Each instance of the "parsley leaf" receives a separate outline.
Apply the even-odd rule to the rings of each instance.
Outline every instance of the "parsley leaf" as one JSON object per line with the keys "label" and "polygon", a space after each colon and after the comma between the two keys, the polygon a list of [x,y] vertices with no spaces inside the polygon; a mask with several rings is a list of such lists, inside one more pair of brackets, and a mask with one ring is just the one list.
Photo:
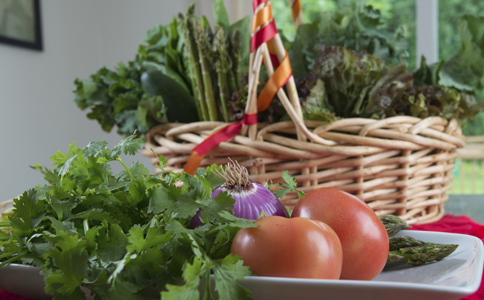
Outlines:
{"label": "parsley leaf", "polygon": [[109,154],[110,158],[115,158],[119,156],[124,153],[124,154],[135,155],[141,147],[143,140],[139,138],[135,138],[136,136],[134,133],[123,140],[117,145],[114,148]]}
{"label": "parsley leaf", "polygon": [[161,294],[162,299],[171,300],[200,300],[200,294],[198,288],[200,284],[200,275],[203,273],[202,268],[202,261],[199,257],[194,257],[193,264],[187,263],[185,266],[183,273],[183,279],[185,280],[185,284],[181,286],[177,285],[167,285],[167,292],[163,291]]}
{"label": "parsley leaf", "polygon": [[29,236],[34,232],[34,228],[40,224],[45,215],[44,208],[44,203],[41,201],[37,201],[37,194],[35,190],[30,190],[23,193],[18,199],[14,199],[14,216],[10,216],[9,220],[12,224],[12,226],[16,229],[16,233],[22,236]]}
{"label": "parsley leaf", "polygon": [[235,201],[226,191],[222,191],[216,197],[212,199],[208,198],[200,201],[204,208],[202,209],[201,218],[200,218],[203,223],[207,223],[214,222],[219,216],[219,212],[227,208],[232,208],[235,202]]}
{"label": "parsley leaf", "polygon": [[[52,293],[58,292],[64,294],[70,293],[78,288],[86,275],[87,269],[87,265],[84,263],[88,257],[86,249],[86,243],[79,240],[77,236],[70,236],[58,242],[57,247],[51,250],[50,254],[52,259],[56,266],[63,273],[55,273],[45,279],[47,284],[45,292]],[[56,286],[56,290],[52,290],[52,285]],[[56,284],[60,284],[61,286],[57,288]]]}
{"label": "parsley leaf", "polygon": [[286,170],[282,172],[282,177],[286,183],[279,183],[280,187],[282,187],[282,189],[278,189],[273,191],[277,198],[281,199],[282,198],[288,193],[294,191],[296,191],[297,194],[300,199],[305,193],[301,191],[297,190],[297,186],[296,179],[293,177],[289,175],[288,170],[287,172]]}
{"label": "parsley leaf", "polygon": [[249,276],[251,273],[247,266],[243,266],[243,262],[236,256],[232,255],[228,255],[223,259],[217,262],[216,267],[214,271],[215,279],[215,288],[219,293],[221,299],[252,299],[248,296],[252,294],[250,291],[237,284],[235,280],[242,280],[245,276]]}

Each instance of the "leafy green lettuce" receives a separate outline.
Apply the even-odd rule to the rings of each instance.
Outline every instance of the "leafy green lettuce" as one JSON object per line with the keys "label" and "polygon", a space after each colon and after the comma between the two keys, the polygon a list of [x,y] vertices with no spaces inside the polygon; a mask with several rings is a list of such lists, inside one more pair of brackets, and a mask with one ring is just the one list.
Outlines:
{"label": "leafy green lettuce", "polygon": [[308,79],[298,80],[296,86],[302,88],[299,90],[304,90],[305,94],[299,94],[302,98],[301,104],[301,108],[303,113],[303,118],[307,120],[312,120],[323,121],[331,123],[337,120],[337,118],[334,113],[334,108],[329,104],[324,82],[320,79],[316,79],[312,78],[313,80]]}
{"label": "leafy green lettuce", "polygon": [[433,86],[422,85],[412,87],[404,92],[394,96],[392,102],[386,112],[386,116],[403,115],[409,115],[424,118],[431,116],[439,116],[448,120],[455,118],[461,126],[465,125],[468,120],[474,118],[483,108],[482,103],[477,103],[474,96],[449,87],[433,85]]}
{"label": "leafy green lettuce", "polygon": [[161,95],[155,96],[148,96],[143,89],[139,79],[141,75],[139,70],[135,67],[136,62],[130,62],[128,66],[120,62],[116,71],[109,70],[108,68],[104,67],[90,77],[90,79],[76,79],[75,102],[81,110],[90,109],[87,117],[98,121],[104,131],[110,132],[116,126],[119,134],[126,135],[135,131],[142,133],[146,133],[150,127],[166,119],[166,109]]}
{"label": "leafy green lettuce", "polygon": [[406,57],[407,42],[404,37],[403,27],[393,28],[384,25],[379,11],[362,3],[358,3],[354,9],[349,7],[332,13],[322,11],[320,17],[315,19],[312,23],[302,24],[298,28],[294,42],[285,41],[285,46],[288,50],[293,72],[296,78],[304,78],[312,68],[319,55],[317,48],[318,45],[323,44],[329,46],[339,46],[359,52],[364,51],[380,59],[386,63],[397,64]]}
{"label": "leafy green lettuce", "polygon": [[409,72],[403,62],[394,67],[388,67],[379,59],[365,52],[351,51],[343,47],[321,45],[318,49],[320,55],[316,60],[310,73],[303,79],[296,80],[298,91],[301,98],[301,105],[305,119],[332,122],[339,118],[361,117],[379,119],[399,115],[406,115],[424,118],[431,116],[440,116],[446,119],[456,118],[462,126],[469,119],[474,118],[478,112],[482,111],[484,105],[477,103],[473,94],[460,91],[455,88],[436,85],[432,84],[437,76],[422,60],[422,66],[414,73]]}
{"label": "leafy green lettuce", "polygon": [[387,69],[386,65],[379,59],[363,52],[357,52],[349,50],[343,47],[321,45],[318,49],[320,54],[313,67],[312,72],[315,76],[324,82],[325,89],[329,106],[337,116],[343,118],[356,116],[362,114],[361,109],[364,105],[368,93],[375,83],[386,73]]}

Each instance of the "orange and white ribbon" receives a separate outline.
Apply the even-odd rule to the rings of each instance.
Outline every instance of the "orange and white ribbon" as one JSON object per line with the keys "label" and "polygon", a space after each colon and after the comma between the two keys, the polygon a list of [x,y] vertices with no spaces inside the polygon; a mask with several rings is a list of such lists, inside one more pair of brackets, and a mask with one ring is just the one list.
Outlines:
{"label": "orange and white ribbon", "polygon": [[222,142],[229,140],[237,135],[243,124],[248,125],[257,124],[257,114],[245,114],[243,120],[235,123],[230,124],[218,130],[213,132],[201,143],[193,149],[191,154],[186,164],[185,163],[184,171],[188,173],[193,175],[200,165],[201,161],[208,152]]}
{"label": "orange and white ribbon", "polygon": [[303,24],[302,3],[301,2],[301,0],[288,0],[290,7],[291,5],[292,18],[296,31],[298,27],[299,27],[299,25]]}

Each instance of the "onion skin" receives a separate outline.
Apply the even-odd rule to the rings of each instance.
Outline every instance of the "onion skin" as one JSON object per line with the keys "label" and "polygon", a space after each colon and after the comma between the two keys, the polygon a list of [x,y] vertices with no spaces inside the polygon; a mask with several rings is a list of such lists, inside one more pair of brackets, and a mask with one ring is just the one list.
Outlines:
{"label": "onion skin", "polygon": [[[246,188],[232,189],[227,187],[225,184],[214,190],[211,195],[212,199],[218,196],[220,192],[225,191],[235,199],[233,210],[236,217],[252,220],[257,220],[263,210],[265,212],[264,217],[273,216],[277,216],[289,218],[289,214],[286,208],[276,196],[270,190],[259,184],[251,181],[251,185]],[[192,220],[189,227],[194,228],[204,225],[204,223],[200,221],[201,212],[200,208]]]}
{"label": "onion skin", "polygon": [[200,208],[192,219],[189,226],[189,229],[192,229],[205,225],[200,219],[201,213],[202,212]]}

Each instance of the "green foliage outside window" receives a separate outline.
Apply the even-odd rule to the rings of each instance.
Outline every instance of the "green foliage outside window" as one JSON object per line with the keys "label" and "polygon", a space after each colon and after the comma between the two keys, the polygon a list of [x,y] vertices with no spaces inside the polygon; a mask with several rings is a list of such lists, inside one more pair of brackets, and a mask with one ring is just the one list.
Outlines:
{"label": "green foliage outside window", "polygon": [[[406,59],[409,71],[416,69],[416,58],[415,51],[416,47],[415,42],[416,38],[415,29],[415,0],[401,0],[397,1],[377,0],[369,0],[364,3],[371,6],[375,9],[379,10],[384,23],[382,27],[396,28],[400,26],[403,28],[405,36],[408,42],[408,58]],[[320,17],[321,13],[327,12],[330,13],[349,7],[355,9],[357,4],[363,3],[359,0],[302,0],[304,21],[309,23]],[[293,40],[295,35],[294,25],[292,24],[291,13],[289,6],[288,1],[284,0],[272,0],[274,18],[278,28],[288,40]]]}
{"label": "green foliage outside window", "polygon": [[[466,14],[478,15],[484,13],[484,1],[480,0],[468,0],[464,1],[460,0],[439,0],[439,10],[438,14],[439,20],[439,59],[447,59],[453,56],[460,45],[460,38],[457,27],[454,21],[457,17]],[[469,136],[484,135],[484,113],[479,113],[475,119],[469,120],[463,130],[464,135]],[[479,101],[484,101],[484,94],[481,90],[476,97]]]}
{"label": "green foliage outside window", "polygon": [[[407,40],[408,45],[407,49],[408,53],[406,60],[409,71],[417,70],[416,61],[416,0],[368,0],[363,3],[371,6],[379,12],[383,21],[382,26],[390,28],[396,28],[400,26],[404,29],[404,35]],[[439,6],[438,16],[439,20],[439,59],[447,60],[456,54],[460,47],[460,40],[456,23],[456,19],[463,14],[469,14],[478,15],[484,12],[484,1],[480,0],[439,0],[438,4]],[[348,7],[354,8],[363,2],[359,0],[302,0],[304,21],[309,23],[318,18],[325,12],[330,13],[334,13]],[[295,30],[291,18],[291,12],[287,0],[272,0],[274,17],[278,28],[288,40],[293,40],[295,35]],[[484,135],[484,113],[479,113],[474,120],[469,120],[463,129],[465,135]],[[484,91],[476,91],[476,99],[479,101],[484,101]],[[484,49],[480,44],[479,48]]]}

